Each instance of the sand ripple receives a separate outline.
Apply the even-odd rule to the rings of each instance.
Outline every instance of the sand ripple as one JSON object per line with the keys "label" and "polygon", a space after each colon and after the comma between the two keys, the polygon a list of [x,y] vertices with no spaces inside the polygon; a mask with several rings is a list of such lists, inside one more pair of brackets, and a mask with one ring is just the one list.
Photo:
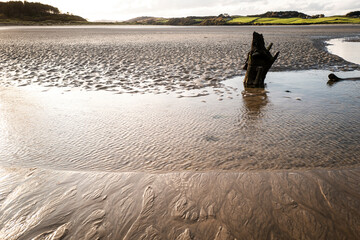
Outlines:
{"label": "sand ripple", "polygon": [[[263,90],[243,89],[240,78],[223,81],[241,73],[240,69],[250,45],[250,36],[255,27],[118,28],[95,27],[15,28],[0,29],[0,239],[217,239],[360,239],[359,148],[360,119],[358,82],[344,82],[330,88],[325,87],[328,71],[272,73],[268,76],[268,88]],[[324,40],[334,37],[353,36],[360,26],[307,26],[303,27],[256,27],[282,53],[273,70],[324,69],[357,69],[360,68],[324,51]]]}
{"label": "sand ripple", "polygon": [[[3,29],[0,33],[0,84],[5,85],[25,86],[30,84],[34,84],[49,87],[74,87],[89,90],[101,90],[114,91],[119,93],[160,92],[167,92],[182,89],[191,89],[213,85],[242,73],[241,68],[246,59],[246,55],[249,50],[253,28],[241,27],[213,28],[199,27],[197,28],[158,28],[152,29],[92,28],[23,28]],[[349,63],[338,57],[325,52],[325,46],[322,40],[330,37],[326,27],[322,28],[301,27],[301,31],[297,28],[271,28],[259,28],[257,31],[263,32],[267,41],[275,43],[274,49],[281,52],[279,59],[272,70],[337,69],[359,69],[358,65]],[[355,27],[340,27],[333,26],[331,30],[335,38],[339,33],[351,35]]]}
{"label": "sand ripple", "polygon": [[[1,105],[0,110],[0,157],[2,165],[11,166],[41,167],[55,169],[105,171],[136,171],[161,172],[191,170],[200,171],[219,170],[224,171],[274,169],[348,168],[359,164],[359,153],[358,141],[360,137],[359,82],[345,82],[330,89],[326,84],[328,71],[315,72],[271,73],[268,77],[269,84],[267,90],[243,90],[242,79],[238,78],[224,82],[224,87],[216,89],[206,88],[210,95],[176,98],[176,94],[163,95],[144,94],[126,95],[110,94],[106,92],[86,92],[80,91],[64,92],[58,89],[42,93],[41,89],[26,88],[3,88],[0,92]],[[191,96],[193,91],[183,91],[182,96]],[[223,95],[224,101],[217,99]]]}
{"label": "sand ripple", "polygon": [[18,239],[270,239],[358,239],[360,235],[360,200],[358,180],[360,176],[360,170],[356,168],[352,170],[336,170],[328,171],[322,170],[298,172],[204,173],[175,173],[167,174],[76,172],[51,171],[36,169],[0,169],[0,190],[1,194],[0,205],[0,239]]}

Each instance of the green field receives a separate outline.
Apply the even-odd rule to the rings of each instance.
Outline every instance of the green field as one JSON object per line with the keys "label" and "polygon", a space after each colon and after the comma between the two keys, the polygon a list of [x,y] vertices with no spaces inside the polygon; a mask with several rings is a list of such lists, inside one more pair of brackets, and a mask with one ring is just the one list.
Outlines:
{"label": "green field", "polygon": [[360,22],[360,18],[355,18],[339,16],[338,17],[334,16],[336,17],[329,17],[309,19],[295,18],[271,18],[249,17],[237,17],[227,22],[227,24],[238,25],[244,24],[265,25],[291,25],[314,24],[338,24],[342,23],[355,24],[359,24]]}
{"label": "green field", "polygon": [[158,19],[155,20],[155,21],[160,24],[165,24],[170,20],[166,19],[160,18]]}
{"label": "green field", "polygon": [[227,23],[230,24],[249,24],[258,19],[260,18],[258,17],[235,17],[237,18],[233,18],[233,19],[228,21]]}
{"label": "green field", "polygon": [[[225,24],[234,25],[297,25],[320,24],[360,24],[360,18],[354,18],[341,16],[327,17],[310,19],[296,18],[274,18],[254,17],[238,16],[231,19],[232,20],[227,20]],[[199,19],[195,19],[196,23],[200,23],[206,19],[197,18]]]}
{"label": "green field", "polygon": [[360,22],[360,18],[355,18],[339,16],[340,17],[328,17],[313,19],[299,19],[293,22],[292,24],[329,24],[344,23],[355,24],[359,24]]}
{"label": "green field", "polygon": [[[275,18],[253,17],[248,17],[236,16],[229,20],[222,22],[221,25],[298,25],[321,24],[360,24],[360,18],[355,18],[340,16],[327,17],[310,19],[296,18]],[[135,23],[121,22],[106,22],[104,23],[96,22],[76,21],[77,19],[58,18],[42,20],[34,19],[35,20],[12,19],[5,18],[0,16],[0,25],[70,25],[74,25],[78,24],[85,25],[96,25],[107,24],[105,25],[113,24],[117,25],[132,24],[155,25],[168,25],[170,19],[162,18],[155,18],[150,22],[139,22]],[[202,25],[206,21],[210,19],[206,18],[194,18],[193,21],[194,21],[191,25]],[[215,24],[210,23],[211,26]],[[176,25],[182,25],[181,23]]]}

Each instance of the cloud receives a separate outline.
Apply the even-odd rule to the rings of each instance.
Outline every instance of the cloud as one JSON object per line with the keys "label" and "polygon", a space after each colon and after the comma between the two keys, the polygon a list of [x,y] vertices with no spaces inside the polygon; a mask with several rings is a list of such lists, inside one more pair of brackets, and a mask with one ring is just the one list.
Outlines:
{"label": "cloud", "polygon": [[90,20],[108,19],[111,20],[124,20],[140,16],[177,17],[192,16],[217,15],[221,13],[226,13],[235,15],[243,15],[258,14],[270,11],[285,11],[289,10],[300,11],[309,14],[323,13],[327,15],[344,14],[350,11],[360,10],[360,1],[356,0],[297,0],[296,2],[287,0],[191,0],[104,0],[98,1],[76,0],[36,0],[43,3],[52,5],[59,8],[63,12],[68,12],[85,17]]}
{"label": "cloud", "polygon": [[352,11],[360,11],[360,2],[357,0],[345,0],[341,1],[338,1],[334,4],[334,8],[338,10],[337,14],[339,14],[339,12],[344,14],[345,13]]}
{"label": "cloud", "polygon": [[[222,13],[235,14],[245,14],[243,15],[259,13],[257,8],[253,6],[268,4],[268,0],[244,0],[240,1],[236,0],[202,0],[198,1],[190,0],[177,1],[159,0],[153,0],[149,1],[147,5],[139,4],[144,1],[137,0],[133,3],[128,3],[126,4],[118,3],[119,15],[127,13],[127,15],[132,14],[135,16],[150,16],[173,17],[198,16],[214,15],[218,15]],[[245,9],[248,11],[243,11],[239,12],[238,10],[243,10]]]}

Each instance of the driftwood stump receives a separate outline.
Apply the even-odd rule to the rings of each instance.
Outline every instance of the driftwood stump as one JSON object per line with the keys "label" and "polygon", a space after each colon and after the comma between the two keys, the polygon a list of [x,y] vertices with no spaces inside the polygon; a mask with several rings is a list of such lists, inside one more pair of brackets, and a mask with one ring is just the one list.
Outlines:
{"label": "driftwood stump", "polygon": [[360,77],[344,78],[337,77],[335,74],[332,73],[328,75],[329,80],[328,80],[327,84],[330,86],[331,86],[336,83],[342,81],[348,80],[355,81],[360,80]]}
{"label": "driftwood stump", "polygon": [[273,44],[271,43],[266,49],[264,40],[263,35],[256,32],[254,32],[253,37],[251,49],[247,56],[247,59],[243,69],[247,71],[244,80],[244,87],[264,87],[264,81],[267,73],[277,58],[280,52],[277,52],[274,57],[271,55],[270,50]]}

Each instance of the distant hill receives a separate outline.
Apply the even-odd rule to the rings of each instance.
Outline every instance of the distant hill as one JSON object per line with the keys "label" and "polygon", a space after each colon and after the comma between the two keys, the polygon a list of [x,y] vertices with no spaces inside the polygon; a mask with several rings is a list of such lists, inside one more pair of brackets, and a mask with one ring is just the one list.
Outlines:
{"label": "distant hill", "polygon": [[162,21],[166,20],[165,18],[161,18],[148,16],[141,16],[143,17],[138,17],[125,21],[126,23],[135,24],[155,24]]}
{"label": "distant hill", "polygon": [[275,11],[271,12],[267,12],[262,14],[246,16],[234,15],[230,16],[229,14],[224,13],[217,16],[192,16],[176,18],[139,17],[121,23],[126,24],[156,25],[173,25],[186,26],[193,25],[191,26],[204,25],[298,25],[321,24],[360,24],[360,11],[351,12],[343,16],[338,15],[326,17],[322,14],[312,15],[312,16],[296,11]]}
{"label": "distant hill", "polygon": [[306,18],[310,17],[310,16],[300,12],[294,11],[269,11],[263,14],[255,15],[249,15],[249,17],[255,17],[272,18]]}
{"label": "distant hill", "polygon": [[11,1],[9,2],[0,2],[0,20],[4,21],[4,20],[8,19],[26,21],[33,21],[37,22],[44,21],[70,22],[86,22],[86,19],[82,18],[82,17],[69,14],[64,14],[60,13],[59,9],[50,5],[33,2]]}
{"label": "distant hill", "polygon": [[125,22],[127,22],[131,23],[142,22],[150,20],[156,19],[155,17],[147,16],[140,16],[142,17],[138,17],[130,19]]}

